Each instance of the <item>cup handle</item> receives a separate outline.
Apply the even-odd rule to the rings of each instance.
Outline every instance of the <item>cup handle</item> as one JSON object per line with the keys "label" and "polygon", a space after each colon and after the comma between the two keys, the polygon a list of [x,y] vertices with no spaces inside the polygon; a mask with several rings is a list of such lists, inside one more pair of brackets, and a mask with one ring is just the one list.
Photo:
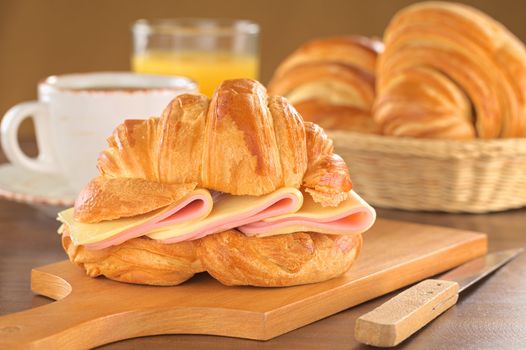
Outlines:
{"label": "cup handle", "polygon": [[[10,109],[4,116],[0,124],[1,144],[4,152],[9,161],[14,164],[35,171],[45,173],[58,173],[58,168],[55,159],[52,154],[52,148],[50,143],[51,137],[49,130],[49,115],[48,106],[44,103],[36,101],[31,101],[18,104]],[[39,155],[35,158],[30,158],[23,152],[18,141],[18,133],[19,127],[22,121],[29,117],[33,118],[35,124],[37,144]]]}

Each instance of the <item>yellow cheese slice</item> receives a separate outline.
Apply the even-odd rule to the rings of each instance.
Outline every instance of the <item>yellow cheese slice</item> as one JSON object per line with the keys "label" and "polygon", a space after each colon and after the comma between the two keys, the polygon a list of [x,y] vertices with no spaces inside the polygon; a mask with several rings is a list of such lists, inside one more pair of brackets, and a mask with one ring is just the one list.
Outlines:
{"label": "yellow cheese slice", "polygon": [[310,195],[306,194],[303,201],[303,206],[296,212],[273,217],[263,220],[267,222],[272,222],[287,218],[299,218],[322,219],[327,217],[331,217],[350,210],[354,208],[359,208],[365,206],[370,207],[367,203],[353,191],[351,190],[347,199],[343,201],[336,207],[331,207],[329,206],[325,207],[320,204],[315,202]]}
{"label": "yellow cheese slice", "polygon": [[234,220],[251,212],[257,213],[270,202],[275,202],[286,196],[292,196],[296,198],[296,205],[291,206],[289,213],[297,212],[303,206],[303,196],[301,192],[294,188],[282,188],[274,192],[263,196],[234,196],[225,194],[220,197],[214,202],[214,206],[209,216],[201,220],[197,220],[187,223],[183,223],[169,226],[157,229],[147,234],[148,237],[158,240],[166,240],[193,233],[207,231],[211,228],[216,228]]}
{"label": "yellow cheese slice", "polygon": [[[75,245],[83,245],[97,243],[110,238],[125,230],[130,229],[166,212],[171,210],[189,197],[196,195],[203,195],[212,204],[212,198],[210,192],[205,189],[196,189],[186,197],[175,203],[163,208],[144,214],[132,217],[100,222],[101,223],[81,223],[74,219],[73,215],[74,209],[70,208],[58,213],[58,220],[64,224],[68,225],[71,239]],[[209,212],[206,212],[204,216],[208,216]]]}

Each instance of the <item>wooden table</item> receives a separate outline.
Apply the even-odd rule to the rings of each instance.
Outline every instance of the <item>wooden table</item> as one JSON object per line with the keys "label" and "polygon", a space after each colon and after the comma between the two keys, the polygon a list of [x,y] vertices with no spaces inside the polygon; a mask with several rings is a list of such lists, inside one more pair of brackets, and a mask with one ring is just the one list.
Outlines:
{"label": "wooden table", "polygon": [[[404,343],[401,347],[411,349],[453,349],[457,348],[472,349],[488,348],[503,349],[526,349],[526,253],[522,255],[494,275],[463,294],[458,304]],[[49,299],[31,294],[29,280],[31,268],[67,258],[61,248],[56,230],[58,225],[54,219],[29,205],[0,200],[0,315],[6,314],[49,303]],[[102,347],[110,349],[140,348],[215,349],[345,349],[368,348],[356,343],[353,337],[354,322],[358,316],[370,310],[386,300],[386,296],[353,308],[266,342],[212,336],[180,335],[147,337],[118,342]],[[481,231],[489,234],[490,250],[496,250],[526,246],[526,209],[486,215],[456,215],[433,213],[415,213],[381,209],[377,211],[381,217]]]}

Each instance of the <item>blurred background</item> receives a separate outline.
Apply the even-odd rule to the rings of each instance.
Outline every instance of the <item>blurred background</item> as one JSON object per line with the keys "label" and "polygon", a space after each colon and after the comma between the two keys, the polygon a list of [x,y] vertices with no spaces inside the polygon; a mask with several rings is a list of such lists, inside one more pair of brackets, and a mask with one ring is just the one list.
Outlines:
{"label": "blurred background", "polygon": [[[19,102],[36,99],[36,83],[47,75],[78,72],[109,70],[129,70],[132,46],[130,26],[136,20],[142,18],[148,19],[182,17],[237,18],[254,20],[261,25],[261,63],[260,80],[264,83],[268,82],[274,69],[285,56],[298,46],[311,38],[343,34],[359,34],[381,37],[384,29],[395,12],[399,9],[416,1],[398,0],[311,0],[295,1],[277,0],[257,1],[235,0],[220,1],[190,0],[125,0],[93,0],[89,1],[53,0],[0,0],[0,116],[9,108]],[[525,2],[510,0],[488,1],[459,1],[480,9],[504,24],[522,40],[526,41],[526,27],[524,23]],[[32,132],[32,126],[28,124],[22,128],[21,138],[28,137]]]}

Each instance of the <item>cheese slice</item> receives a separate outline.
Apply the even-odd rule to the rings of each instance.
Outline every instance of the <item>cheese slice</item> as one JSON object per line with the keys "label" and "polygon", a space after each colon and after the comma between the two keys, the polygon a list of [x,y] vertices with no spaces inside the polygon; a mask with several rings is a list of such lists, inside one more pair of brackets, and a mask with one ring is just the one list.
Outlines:
{"label": "cheese slice", "polygon": [[376,217],[376,211],[370,206],[358,195],[354,191],[350,191],[348,198],[337,207],[324,207],[314,202],[309,194],[305,196],[302,208],[296,212],[269,218],[239,227],[239,230],[248,236],[256,236],[260,237],[297,232],[315,232],[329,234],[351,234],[364,232],[372,226]]}
{"label": "cheese slice", "polygon": [[174,243],[186,240],[198,239],[207,235],[238,227],[250,223],[268,219],[272,217],[278,217],[296,212],[303,206],[303,196],[301,192],[294,188],[282,188],[274,192],[263,196],[234,196],[224,194],[215,200],[213,209],[209,216],[201,220],[196,220],[189,222],[182,223],[178,225],[172,225],[153,230],[146,235],[153,239],[160,240],[164,243]]}
{"label": "cheese slice", "polygon": [[209,191],[205,189],[196,189],[186,197],[175,203],[168,206],[142,215],[97,223],[81,223],[75,220],[73,216],[73,208],[68,209],[58,214],[58,220],[69,226],[69,234],[72,240],[75,245],[85,245],[91,249],[102,249],[113,245],[117,245],[127,240],[144,235],[147,232],[153,229],[194,220],[198,221],[208,216],[212,209],[213,205],[213,200]]}

